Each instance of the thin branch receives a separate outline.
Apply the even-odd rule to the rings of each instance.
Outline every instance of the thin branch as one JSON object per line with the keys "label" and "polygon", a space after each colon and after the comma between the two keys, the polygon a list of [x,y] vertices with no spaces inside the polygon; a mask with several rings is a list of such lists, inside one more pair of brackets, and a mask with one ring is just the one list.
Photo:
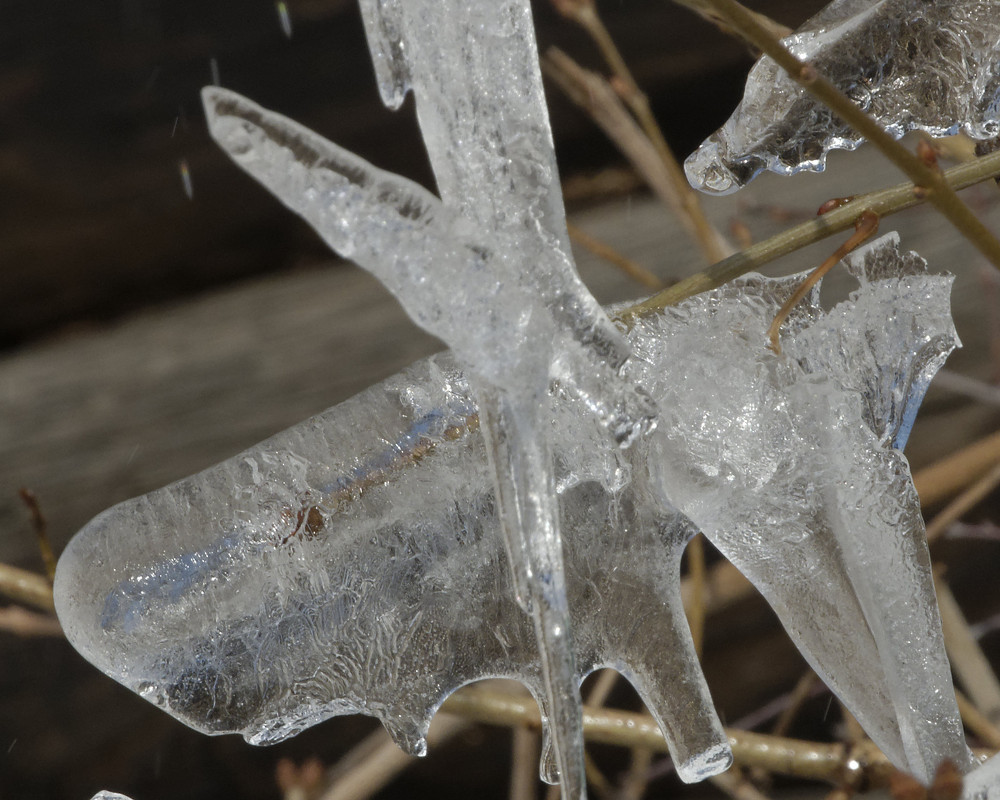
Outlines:
{"label": "thin branch", "polygon": [[993,492],[1000,483],[1000,463],[997,463],[992,469],[971,485],[935,516],[927,526],[927,538],[929,543],[936,541],[952,523],[957,521],[980,502]]}
{"label": "thin branch", "polygon": [[[914,184],[907,182],[892,187],[865,194],[816,218],[799,224],[748,248],[701,272],[680,281],[662,292],[620,311],[616,318],[627,326],[634,320],[657,312],[696,294],[713,289],[779,258],[851,227],[864,211],[870,211],[882,218],[921,204],[926,200],[914,192]],[[958,165],[945,171],[942,178],[954,189],[962,189],[1000,175],[1000,150],[975,161]]]}
{"label": "thin branch", "polygon": [[708,11],[716,14],[745,40],[765,53],[787,72],[790,77],[809,92],[878,149],[910,179],[936,208],[996,267],[1000,270],[1000,242],[958,197],[938,169],[929,165],[893,138],[881,125],[852,102],[849,97],[826,78],[818,73],[814,65],[801,61],[751,12],[735,0],[673,0],[678,3],[699,12]]}
{"label": "thin branch", "polygon": [[51,583],[43,575],[6,564],[0,563],[0,593],[17,602],[50,612],[55,610]]}
{"label": "thin branch", "polygon": [[603,259],[617,267],[634,280],[650,289],[659,290],[665,286],[664,281],[636,262],[626,257],[604,242],[591,235],[572,223],[567,222],[568,233],[572,241],[580,245],[598,257]]}
{"label": "thin branch", "polygon": [[[869,787],[886,786],[894,767],[873,744],[863,743],[853,747],[838,743],[816,743],[730,729],[727,732],[736,763],[743,766],[756,766],[777,774],[829,782],[837,786],[863,777]],[[533,701],[475,687],[467,687],[453,694],[444,704],[443,710],[485,723],[504,726],[529,725],[539,728],[541,724],[539,712]],[[584,731],[588,741],[631,748],[645,747],[657,752],[667,752],[667,746],[651,716],[608,709],[595,710],[584,706]]]}
{"label": "thin branch", "polygon": [[992,720],[1000,720],[1000,681],[971,631],[969,624],[940,569],[935,571],[935,585],[946,650],[957,678],[977,710]]}
{"label": "thin branch", "polygon": [[48,538],[46,521],[41,509],[40,503],[36,494],[28,488],[23,487],[18,491],[21,499],[27,508],[31,519],[33,529],[36,535],[38,546],[41,553],[47,576],[50,582],[54,580],[56,568],[56,559]]}
{"label": "thin branch", "polygon": [[[702,250],[707,260],[714,263],[718,254],[732,252],[727,243],[717,243],[708,248],[701,224],[686,211],[686,200],[678,185],[674,181],[656,149],[624,106],[621,98],[605,78],[580,66],[569,56],[554,46],[548,50],[541,61],[544,74],[558,85],[568,98],[585,111],[630,162],[661,201],[677,215],[685,229]],[[685,182],[686,191],[691,191]]]}
{"label": "thin branch", "polygon": [[678,211],[686,220],[709,264],[714,263],[732,254],[732,247],[706,216],[697,193],[691,188],[675,155],[666,140],[652,112],[646,95],[639,87],[599,14],[593,0],[555,0],[554,5],[565,16],[580,25],[594,41],[612,72],[618,92],[638,121],[646,137],[657,153],[679,202]]}

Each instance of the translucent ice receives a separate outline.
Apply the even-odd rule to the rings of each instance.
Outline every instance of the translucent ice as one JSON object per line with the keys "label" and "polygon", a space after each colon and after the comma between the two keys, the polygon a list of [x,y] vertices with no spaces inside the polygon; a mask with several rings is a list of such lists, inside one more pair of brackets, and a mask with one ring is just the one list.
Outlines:
{"label": "translucent ice", "polygon": [[128,797],[119,793],[103,790],[94,795],[94,797],[90,800],[132,800]]}
{"label": "translucent ice", "polygon": [[[678,575],[680,552],[697,524],[760,587],[805,655],[895,763],[923,777],[944,757],[969,765],[942,646],[916,499],[901,448],[927,383],[956,341],[948,310],[950,278],[925,275],[918,257],[900,254],[891,235],[851,258],[862,285],[850,300],[823,314],[812,297],[790,320],[781,357],[769,350],[765,331],[775,311],[802,276],[773,280],[754,275],[638,322],[628,335],[636,354],[625,368],[660,400],[665,424],[626,451],[613,445],[583,399],[554,391],[551,422],[577,680],[599,665],[619,669],[635,684],[662,728],[682,777],[695,780],[727,765],[729,754],[691,646],[679,599]],[[195,728],[212,733],[237,731],[254,743],[274,742],[333,715],[360,712],[378,717],[404,749],[421,753],[430,717],[452,690],[478,678],[501,676],[523,681],[543,704],[545,687],[532,623],[516,604],[473,391],[448,354],[424,361],[376,387],[199,475],[108,510],[75,536],[61,558],[55,588],[57,610],[71,643],[102,670]]]}
{"label": "translucent ice", "polygon": [[[995,0],[950,0],[944,3],[921,0],[834,0],[783,42],[800,58],[810,62],[896,137],[916,128],[939,136],[961,131],[978,140],[1000,136],[1000,13]],[[686,160],[685,169],[692,185],[707,192],[726,194],[737,190],[765,169],[783,174],[824,169],[826,154],[831,149],[855,149],[862,140],[852,129],[788,77],[772,59],[763,56],[750,72],[744,97],[729,121]]]}
{"label": "translucent ice", "polygon": [[395,108],[410,88],[415,94],[420,125],[437,179],[441,200],[400,178],[386,174],[306,130],[231,93],[208,89],[204,98],[213,135],[240,164],[310,222],[334,249],[378,275],[419,323],[450,345],[472,377],[496,488],[495,497],[518,598],[534,620],[545,688],[540,698],[553,733],[554,754],[567,797],[581,797],[584,781],[582,723],[549,437],[549,387],[552,380],[585,399],[620,444],[628,445],[653,423],[654,409],[648,398],[618,374],[629,353],[619,333],[578,278],[570,251],[528,0],[362,0],[362,10],[384,100]]}
{"label": "translucent ice", "polygon": [[940,627],[920,509],[901,449],[927,384],[957,342],[948,307],[951,278],[926,275],[919,256],[898,253],[896,234],[889,234],[846,260],[862,284],[851,300],[822,315],[815,299],[797,309],[778,358],[766,347],[762,331],[800,278],[774,282],[752,276],[665,312],[632,338],[640,381],[661,404],[661,432],[650,444],[649,468],[670,499],[753,582],[772,605],[804,655],[892,760],[926,782],[944,757],[965,769],[972,763],[962,733]]}
{"label": "translucent ice", "polygon": [[[191,726],[208,733],[238,731],[254,744],[277,741],[336,714],[363,713],[378,717],[406,751],[421,754],[431,715],[453,689],[483,677],[510,677],[524,682],[544,704],[544,689],[532,621],[516,604],[471,388],[448,354],[423,361],[380,385],[214,468],[103,513],[72,541],[61,559],[56,582],[57,605],[71,642],[101,669]],[[730,754],[695,657],[679,596],[679,559],[692,528],[677,516],[659,514],[640,471],[637,477],[589,415],[563,403],[556,418],[561,487],[568,581],[578,679],[597,666],[614,666],[631,680],[659,719],[682,775],[693,780],[728,766]],[[618,464],[616,483],[603,482],[609,470],[594,457],[578,459],[604,442],[602,457]]]}

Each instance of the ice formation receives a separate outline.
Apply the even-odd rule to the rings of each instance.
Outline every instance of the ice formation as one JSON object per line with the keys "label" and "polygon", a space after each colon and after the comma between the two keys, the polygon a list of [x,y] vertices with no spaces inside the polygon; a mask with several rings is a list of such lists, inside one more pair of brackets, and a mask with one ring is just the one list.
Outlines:
{"label": "ice formation", "polygon": [[[951,279],[923,274],[918,257],[899,255],[893,236],[879,240],[852,260],[862,285],[850,300],[823,314],[811,299],[790,322],[781,357],[767,348],[766,327],[796,280],[752,276],[638,322],[627,336],[636,354],[625,369],[660,401],[665,424],[627,450],[614,447],[584,401],[556,392],[550,421],[562,522],[577,681],[597,666],[614,666],[635,685],[660,724],[681,774],[691,779],[728,763],[729,754],[694,654],[679,597],[679,558],[697,523],[761,589],[807,657],[895,762],[922,777],[944,756],[969,765],[940,637],[918,507],[900,447],[926,385],[956,341],[947,308]],[[275,742],[333,715],[359,712],[379,717],[402,748],[420,753],[431,716],[451,691],[475,679],[502,676],[521,680],[541,701],[545,688],[532,624],[516,603],[473,391],[449,354],[422,361],[399,375],[207,471],[103,512],[71,541],[60,561],[55,588],[58,615],[72,644],[102,670],[193,727],[209,733],[240,732],[252,743]]]}
{"label": "ice formation", "polygon": [[119,793],[103,790],[93,796],[92,800],[132,800],[125,795]]}
{"label": "ice formation", "polygon": [[[992,139],[1000,135],[1000,12],[996,0],[951,0],[942,3],[923,0],[834,0],[784,42],[797,57],[810,62],[896,137],[916,128],[938,136],[963,131],[975,139]],[[783,174],[824,169],[827,152],[832,149],[855,149],[862,141],[852,129],[788,77],[772,59],[763,56],[750,72],[744,97],[729,121],[686,160],[685,169],[692,185],[707,192],[725,194],[736,191],[765,169]]]}

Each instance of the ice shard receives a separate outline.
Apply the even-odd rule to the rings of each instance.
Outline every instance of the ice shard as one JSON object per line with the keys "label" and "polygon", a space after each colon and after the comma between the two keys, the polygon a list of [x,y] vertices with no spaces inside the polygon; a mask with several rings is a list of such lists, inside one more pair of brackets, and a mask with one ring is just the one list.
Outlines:
{"label": "ice shard", "polygon": [[[285,119],[220,90],[206,90],[205,97],[212,134],[240,164],[309,220],[332,247],[380,276],[416,320],[451,346],[473,381],[496,488],[495,495],[518,599],[536,624],[545,689],[540,697],[566,795],[583,796],[582,721],[563,564],[562,541],[548,434],[549,386],[554,381],[584,398],[620,445],[628,445],[651,426],[656,413],[648,397],[619,375],[628,352],[621,335],[579,279],[571,257],[528,0],[470,2],[454,0],[362,0],[362,11],[383,97],[394,108],[411,89],[416,98],[419,121],[438,183],[440,202],[411,183],[383,173]],[[375,213],[364,226],[356,225],[361,208]],[[359,201],[354,209],[345,209],[345,201]]]}
{"label": "ice shard", "polygon": [[[929,3],[922,0],[834,0],[783,42],[798,58],[809,61],[895,137],[916,129],[938,136],[963,132],[978,140],[1000,137],[1000,11],[995,0],[953,0]],[[727,123],[687,159],[685,169],[691,185],[709,193],[725,194],[738,190],[764,169],[788,175],[802,170],[823,171],[828,150],[856,148],[863,140],[849,126],[790,79],[772,59],[763,56],[750,72],[743,100]]]}
{"label": "ice shard", "polygon": [[[958,341],[949,314],[950,277],[926,275],[919,256],[899,253],[897,236],[891,233],[846,259],[862,284],[849,301],[822,315],[816,294],[796,311],[783,338],[783,356],[776,356],[765,346],[763,330],[798,282],[745,278],[654,317],[655,337],[644,330],[632,336],[635,369],[646,363],[637,379],[651,391],[661,407],[661,431],[650,444],[649,468],[669,498],[763,593],[810,664],[845,702],[878,745],[896,763],[927,783],[944,757],[965,769],[970,767],[941,632],[919,502],[901,451],[927,383]],[[705,352],[703,342],[711,341],[724,358]],[[664,371],[663,364],[676,364],[682,371]]]}
{"label": "ice shard", "polygon": [[[825,314],[811,297],[791,318],[780,357],[768,349],[766,331],[776,309],[803,276],[773,280],[754,275],[638,321],[627,336],[635,354],[625,369],[660,401],[666,423],[625,451],[615,446],[583,398],[554,389],[550,418],[555,483],[560,504],[577,682],[594,667],[613,666],[632,680],[660,725],[682,776],[709,775],[728,762],[729,754],[694,654],[679,598],[679,558],[696,523],[763,592],[808,659],[896,764],[922,777],[944,757],[969,766],[945,661],[914,492],[900,448],[930,378],[957,341],[948,311],[950,277],[927,275],[918,256],[900,253],[892,235],[851,257],[861,285],[851,298]],[[475,394],[450,354],[420,362],[398,376],[203,473],[104,512],[73,539],[60,560],[54,593],[60,619],[73,645],[102,670],[200,731],[241,733],[255,744],[277,741],[331,716],[357,712],[377,716],[405,749],[421,753],[430,717],[452,690],[483,677],[520,679],[540,700],[545,690],[532,623],[516,603]]]}

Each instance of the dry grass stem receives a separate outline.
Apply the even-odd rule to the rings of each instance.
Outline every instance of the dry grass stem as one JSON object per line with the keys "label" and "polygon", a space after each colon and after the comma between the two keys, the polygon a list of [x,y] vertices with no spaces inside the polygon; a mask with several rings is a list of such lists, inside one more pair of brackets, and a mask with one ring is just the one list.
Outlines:
{"label": "dry grass stem", "polygon": [[0,563],[0,593],[17,602],[45,611],[55,612],[51,583],[43,575],[6,564]]}
{"label": "dry grass stem", "polygon": [[783,736],[787,734],[805,702],[811,697],[814,687],[819,680],[815,673],[812,669],[807,669],[795,684],[789,696],[789,701],[776,720],[770,732],[776,736]]}
{"label": "dry grass stem", "polygon": [[707,581],[706,570],[705,545],[703,536],[699,533],[690,540],[685,551],[688,567],[688,578],[690,582],[690,589],[685,607],[695,650],[699,658],[703,655],[706,614],[706,585]]}
{"label": "dry grass stem", "polygon": [[[361,759],[353,750],[345,756],[345,760],[350,760],[353,765],[346,769],[332,768],[336,778],[322,792],[319,800],[366,800],[390,783],[402,772],[417,762],[416,758],[405,753],[396,746],[386,732],[380,729],[355,748],[364,751]],[[470,727],[470,723],[466,720],[448,713],[438,713],[435,718],[427,738],[429,750],[435,749]]]}
{"label": "dry grass stem", "polygon": [[[685,182],[683,192],[671,175],[656,148],[625,107],[621,98],[608,81],[601,76],[578,65],[573,59],[557,48],[550,48],[542,59],[542,68],[545,75],[555,82],[572,101],[584,110],[618,148],[661,201],[677,215],[686,231],[698,245],[710,263],[717,261],[717,255],[731,252],[728,243],[707,238],[703,225],[689,213],[684,192],[692,192]],[[715,237],[722,237],[712,227]]]}
{"label": "dry grass stem", "polygon": [[[892,187],[861,195],[848,203],[821,216],[799,224],[748,248],[703,271],[678,282],[660,293],[620,311],[617,318],[627,326],[633,320],[659,311],[692,296],[715,288],[797,250],[852,227],[864,211],[871,211],[883,218],[925,202],[925,198],[918,197],[911,182],[906,182]],[[961,189],[1000,176],[1000,150],[971,162],[958,165],[943,172],[943,178],[952,188]]]}
{"label": "dry grass stem", "polygon": [[700,13],[706,11],[716,14],[743,39],[769,56],[795,81],[836,114],[896,165],[942,214],[966,238],[996,267],[1000,270],[1000,242],[958,197],[937,167],[927,163],[897,141],[875,120],[864,112],[811,64],[801,61],[785,47],[769,28],[758,20],[755,14],[734,0],[673,0]]}
{"label": "dry grass stem", "polygon": [[509,800],[537,800],[539,779],[538,767],[541,745],[539,732],[525,726],[517,726],[512,729],[512,746]]}
{"label": "dry grass stem", "polygon": [[635,281],[652,290],[661,290],[665,285],[663,281],[643,266],[621,254],[616,250],[601,240],[591,235],[572,223],[567,222],[567,227],[571,240],[580,245],[598,257],[603,259],[618,268]]}
{"label": "dry grass stem", "polygon": [[946,650],[959,683],[964,689],[974,706],[990,720],[1000,721],[1000,681],[982,650],[940,569],[935,571],[935,586],[941,618]]}
{"label": "dry grass stem", "polygon": [[[931,520],[927,526],[927,537],[929,544],[937,541],[944,533],[950,525],[957,521],[995,490],[1000,483],[1000,453],[996,453],[996,464],[984,475],[969,486]],[[998,447],[1000,447],[1000,440],[997,441]]]}
{"label": "dry grass stem", "polygon": [[40,637],[44,636],[61,637],[64,633],[57,619],[49,614],[44,614],[32,611],[19,606],[9,606],[0,608],[0,630],[23,637]]}
{"label": "dry grass stem", "polygon": [[555,0],[557,9],[582,27],[594,41],[611,71],[619,94],[632,112],[649,142],[653,145],[665,170],[679,204],[678,212],[694,235],[708,263],[715,263],[732,254],[733,249],[705,214],[698,195],[689,184],[679,163],[652,112],[646,95],[639,87],[599,14],[595,2],[562,2]]}

